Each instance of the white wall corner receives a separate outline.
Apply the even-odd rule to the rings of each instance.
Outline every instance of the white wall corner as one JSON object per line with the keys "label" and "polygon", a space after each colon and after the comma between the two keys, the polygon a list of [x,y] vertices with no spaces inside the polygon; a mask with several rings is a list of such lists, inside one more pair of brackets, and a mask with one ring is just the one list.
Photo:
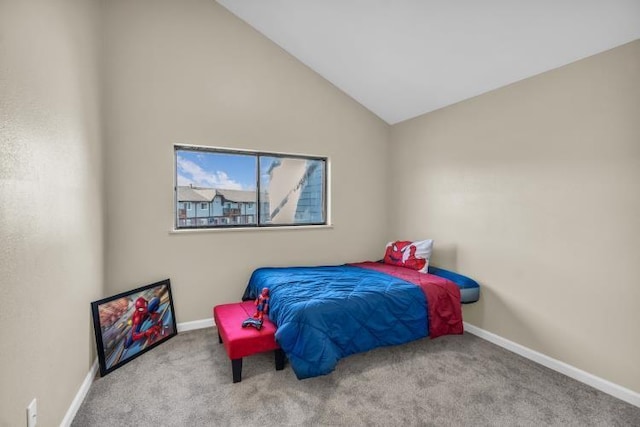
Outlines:
{"label": "white wall corner", "polygon": [[640,408],[640,393],[631,390],[589,373],[573,366],[526,347],[495,334],[463,321],[465,331],[470,333],[517,354],[544,366],[590,386],[635,406]]}
{"label": "white wall corner", "polygon": [[71,404],[64,417],[60,424],[61,427],[69,427],[71,424],[77,412],[89,391],[91,385],[97,373],[98,369],[98,362],[97,358],[96,358],[84,380]]}
{"label": "white wall corner", "polygon": [[206,328],[215,326],[213,318],[203,319],[194,321],[178,323],[177,326],[178,333],[194,330]]}

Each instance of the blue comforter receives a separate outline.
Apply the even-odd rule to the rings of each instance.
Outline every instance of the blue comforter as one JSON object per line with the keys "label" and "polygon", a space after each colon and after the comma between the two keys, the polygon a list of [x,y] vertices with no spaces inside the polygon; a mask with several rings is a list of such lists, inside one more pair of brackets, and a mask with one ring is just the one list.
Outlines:
{"label": "blue comforter", "polygon": [[269,317],[277,325],[276,340],[287,355],[293,370],[299,379],[328,374],[333,371],[339,359],[354,353],[362,352],[381,346],[400,344],[427,336],[428,330],[425,294],[418,286],[380,272],[357,267],[345,266],[264,268],[254,271],[242,299],[255,299],[263,287],[270,288],[270,302]]}

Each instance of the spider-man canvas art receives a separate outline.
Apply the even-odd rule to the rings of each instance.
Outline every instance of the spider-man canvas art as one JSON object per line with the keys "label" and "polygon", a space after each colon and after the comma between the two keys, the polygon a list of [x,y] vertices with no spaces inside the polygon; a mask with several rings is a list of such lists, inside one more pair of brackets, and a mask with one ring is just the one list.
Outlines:
{"label": "spider-man canvas art", "polygon": [[169,279],[159,282],[92,303],[92,307],[100,368],[101,375],[105,375],[120,366],[176,334],[177,330],[175,320]]}

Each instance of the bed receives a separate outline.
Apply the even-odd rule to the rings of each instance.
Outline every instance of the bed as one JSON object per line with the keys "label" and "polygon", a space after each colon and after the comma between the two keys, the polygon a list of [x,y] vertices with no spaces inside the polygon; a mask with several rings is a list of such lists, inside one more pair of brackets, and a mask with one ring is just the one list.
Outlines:
{"label": "bed", "polygon": [[376,262],[365,262],[336,266],[268,268],[254,270],[242,299],[254,299],[264,287],[270,290],[269,318],[277,325],[276,339],[288,358],[295,374],[300,379],[331,373],[340,359],[352,354],[367,351],[377,347],[404,343],[428,336],[434,338],[441,335],[462,333],[461,290],[467,289],[464,303],[476,301],[478,285],[470,279],[445,270],[430,267],[429,273],[422,273],[409,269]]}

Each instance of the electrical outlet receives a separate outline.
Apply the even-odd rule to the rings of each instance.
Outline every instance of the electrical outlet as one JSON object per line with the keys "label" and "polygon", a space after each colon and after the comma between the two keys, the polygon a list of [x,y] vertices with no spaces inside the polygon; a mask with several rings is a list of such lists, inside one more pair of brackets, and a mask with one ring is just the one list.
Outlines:
{"label": "electrical outlet", "polygon": [[28,406],[27,409],[27,427],[35,427],[37,423],[37,400],[34,398]]}

